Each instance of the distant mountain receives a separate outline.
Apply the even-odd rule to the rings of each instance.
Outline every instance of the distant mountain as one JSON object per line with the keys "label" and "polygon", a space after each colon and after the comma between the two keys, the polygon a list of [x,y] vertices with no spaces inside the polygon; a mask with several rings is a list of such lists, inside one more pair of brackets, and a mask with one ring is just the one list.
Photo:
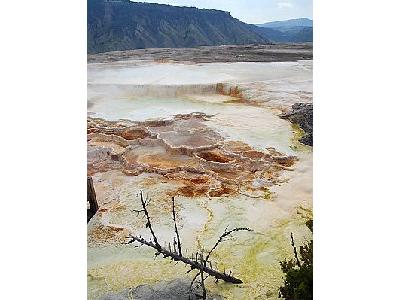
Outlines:
{"label": "distant mountain", "polygon": [[313,42],[313,21],[304,17],[299,19],[295,19],[283,21],[276,21],[257,25],[256,31],[264,37],[274,42],[294,42],[292,43],[301,42]]}
{"label": "distant mountain", "polygon": [[297,27],[293,27],[286,29],[278,28],[280,29],[271,28],[259,27],[254,30],[259,33],[259,34],[273,42],[284,43],[292,43],[313,42],[313,27]]}
{"label": "distant mountain", "polygon": [[283,21],[277,21],[261,24],[256,25],[260,27],[270,28],[274,28],[291,27],[299,27],[297,26],[304,27],[313,27],[313,20],[306,18],[300,18],[296,19],[292,19]]}
{"label": "distant mountain", "polygon": [[192,7],[179,7],[167,5],[148,3],[132,2],[128,0],[87,0],[88,7],[87,30],[87,53],[97,53],[118,50],[125,50],[143,48],[158,48],[169,47],[176,48],[209,45],[238,44],[265,44],[270,42],[263,33],[259,32],[257,26],[246,24],[232,17],[229,12],[207,9],[199,9]]}

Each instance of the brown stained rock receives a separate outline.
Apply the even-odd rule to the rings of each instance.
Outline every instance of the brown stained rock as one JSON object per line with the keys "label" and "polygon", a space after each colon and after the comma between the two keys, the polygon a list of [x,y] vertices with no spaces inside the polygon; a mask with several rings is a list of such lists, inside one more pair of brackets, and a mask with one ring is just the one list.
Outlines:
{"label": "brown stained rock", "polygon": [[265,157],[266,156],[264,152],[253,150],[249,150],[251,151],[245,151],[241,154],[245,157],[253,159],[260,159]]}
{"label": "brown stained rock", "polygon": [[203,196],[208,194],[209,188],[208,186],[200,186],[191,184],[183,187],[178,188],[177,193],[175,194],[187,197],[194,197]]}
{"label": "brown stained rock", "polygon": [[203,174],[199,173],[189,172],[181,171],[183,172],[170,173],[165,176],[167,178],[181,183],[185,185],[208,185],[216,184],[215,179],[211,176],[208,174]]}
{"label": "brown stained rock", "polygon": [[236,154],[240,154],[246,151],[252,151],[253,149],[248,145],[242,142],[238,141],[228,141],[224,143],[222,148],[226,151],[229,152],[235,153]]}
{"label": "brown stained rock", "polygon": [[179,172],[170,173],[164,176],[167,178],[173,180],[180,181],[186,184],[196,184],[194,183],[203,184],[212,184],[209,182],[213,181],[213,179],[210,175],[205,172],[198,172],[198,173],[187,171],[177,171]]}
{"label": "brown stained rock", "polygon": [[210,191],[209,194],[210,197],[215,197],[228,196],[234,194],[236,194],[238,191],[238,187],[234,185],[228,185],[224,184],[220,187],[222,188],[215,189]]}
{"label": "brown stained rock", "polygon": [[204,151],[197,154],[200,157],[208,161],[223,163],[227,163],[232,161],[233,159],[227,156],[219,150],[217,149],[213,149],[215,150],[208,151]]}
{"label": "brown stained rock", "polygon": [[223,95],[228,96],[239,99],[243,99],[243,95],[238,86],[227,86],[222,83],[218,83],[216,86],[216,92],[219,94]]}
{"label": "brown stained rock", "polygon": [[165,169],[178,168],[182,168],[191,167],[198,168],[199,164],[195,158],[185,155],[175,155],[168,153],[162,153],[164,154],[149,155],[140,157],[138,160],[139,163],[145,164],[151,168]]}
{"label": "brown stained rock", "polygon": [[286,167],[290,167],[294,165],[294,164],[298,159],[296,157],[292,156],[277,156],[272,158],[274,162],[278,164],[279,165]]}
{"label": "brown stained rock", "polygon": [[122,243],[125,241],[127,234],[129,234],[128,230],[122,227],[114,226],[108,226],[100,225],[91,229],[88,233],[88,242],[97,244],[114,242],[115,243]]}
{"label": "brown stained rock", "polygon": [[209,182],[210,181],[208,177],[204,176],[200,176],[198,177],[194,177],[196,178],[189,179],[190,183],[197,185],[200,184],[205,184]]}
{"label": "brown stained rock", "polygon": [[217,176],[219,178],[223,180],[233,180],[233,181],[237,180],[241,177],[248,174],[248,172],[243,170],[235,169],[228,170],[226,169],[222,169],[214,167],[212,170]]}
{"label": "brown stained rock", "polygon": [[140,128],[134,128],[130,127],[122,131],[119,135],[125,139],[128,140],[142,139],[150,136],[150,134],[147,130]]}

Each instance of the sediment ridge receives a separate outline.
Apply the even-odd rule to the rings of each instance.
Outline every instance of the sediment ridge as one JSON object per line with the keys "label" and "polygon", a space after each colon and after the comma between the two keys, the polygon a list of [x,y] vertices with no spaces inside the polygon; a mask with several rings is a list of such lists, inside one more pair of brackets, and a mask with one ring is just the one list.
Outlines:
{"label": "sediment ridge", "polygon": [[287,61],[308,60],[313,58],[313,48],[312,43],[290,44],[260,45],[255,44],[249,45],[233,45],[211,46],[205,46],[194,48],[152,48],[121,51],[115,51],[96,54],[90,54],[86,57],[89,63],[102,63],[119,61],[124,60],[130,60],[153,61],[161,63],[170,62],[202,63],[225,62],[280,62]]}

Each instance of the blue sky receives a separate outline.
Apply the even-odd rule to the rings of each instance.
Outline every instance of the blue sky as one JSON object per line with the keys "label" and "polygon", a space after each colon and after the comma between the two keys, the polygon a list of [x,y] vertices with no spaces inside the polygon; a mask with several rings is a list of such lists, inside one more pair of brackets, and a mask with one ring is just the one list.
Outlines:
{"label": "blue sky", "polygon": [[133,0],[140,2],[159,3],[180,6],[194,6],[200,8],[211,8],[230,11],[232,16],[245,22],[254,24],[272,21],[304,17],[312,19],[312,0]]}

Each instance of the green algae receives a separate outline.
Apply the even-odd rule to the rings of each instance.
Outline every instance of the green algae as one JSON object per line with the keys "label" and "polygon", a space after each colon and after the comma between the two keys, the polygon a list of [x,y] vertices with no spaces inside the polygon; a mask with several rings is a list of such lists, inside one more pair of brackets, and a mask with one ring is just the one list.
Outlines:
{"label": "green algae", "polygon": [[[279,261],[293,256],[290,244],[290,232],[294,232],[296,244],[304,240],[306,228],[304,224],[313,211],[305,207],[297,207],[290,218],[275,222],[272,227],[266,226],[259,226],[243,208],[245,199],[227,198],[209,199],[204,197],[189,201],[185,198],[177,197],[178,219],[186,211],[186,216],[181,222],[190,215],[191,219],[200,214],[204,215],[199,222],[199,226],[192,227],[190,231],[194,241],[187,239],[189,235],[183,235],[183,246],[191,253],[202,250],[207,252],[216,241],[227,225],[231,228],[237,226],[248,226],[254,229],[263,228],[260,232],[250,233],[237,233],[232,240],[227,240],[213,253],[211,258],[213,265],[219,270],[228,272],[232,270],[234,276],[243,280],[244,284],[236,285],[222,282],[216,283],[210,277],[206,282],[207,289],[213,294],[218,294],[227,299],[276,299],[279,288],[283,281],[283,275],[280,269]],[[90,299],[97,299],[109,292],[117,292],[129,287],[135,287],[142,284],[155,284],[161,279],[167,281],[179,278],[186,278],[190,281],[194,275],[193,271],[186,275],[187,267],[182,264],[171,265],[169,261],[158,258],[154,260],[154,250],[143,247],[135,249],[125,246],[126,247],[107,247],[103,250],[98,248],[89,248],[88,295]],[[170,218],[170,203],[154,195],[154,200],[151,204],[152,219],[157,223],[157,219],[163,219],[165,230],[159,227],[157,231],[166,234],[172,226]],[[126,205],[124,210],[129,210],[136,201],[134,195],[126,194],[121,199]],[[272,205],[270,201],[246,199],[256,203],[268,203]],[[137,225],[131,228],[142,227],[140,217]],[[157,188],[160,195],[164,194],[160,187]],[[188,224],[180,223],[187,229]]]}
{"label": "green algae", "polygon": [[302,144],[300,141],[301,139],[305,134],[304,130],[297,124],[293,123],[291,125],[293,135],[291,139],[291,143],[290,147],[293,151],[304,152],[310,152],[312,151],[312,147],[307,145]]}
{"label": "green algae", "polygon": [[271,200],[272,196],[272,192],[266,187],[264,193],[264,199],[267,200]]}
{"label": "green algae", "polygon": [[[250,233],[241,233],[234,236],[234,240],[223,243],[213,254],[211,258],[213,265],[219,270],[228,272],[232,269],[233,275],[243,280],[243,284],[237,285],[222,282],[216,283],[211,278],[206,281],[206,286],[210,293],[222,295],[225,299],[277,299],[278,291],[283,281],[283,274],[280,269],[279,261],[292,257],[292,249],[290,245],[290,232],[294,232],[296,243],[304,241],[305,224],[312,212],[309,208],[299,206],[290,218],[279,221],[275,225],[260,232]],[[187,267],[182,264],[171,266],[170,262],[161,258],[153,259],[154,255],[152,249],[140,248],[136,249],[116,247],[110,247],[109,250],[94,249],[90,250],[92,257],[106,257],[89,268],[88,277],[89,299],[97,299],[106,293],[120,291],[128,287],[133,287],[143,284],[154,284],[162,280],[172,280],[178,277],[192,279],[193,273],[186,275]],[[199,206],[207,210],[208,214],[202,228],[197,231],[196,236],[197,244],[193,247],[207,252],[215,239],[220,234],[219,230],[228,221],[223,218],[216,223],[216,216],[208,201],[204,198]],[[229,206],[229,218],[238,217],[241,213]],[[226,204],[233,204],[227,199],[219,199]]]}
{"label": "green algae", "polygon": [[[214,293],[220,294],[226,299],[277,299],[279,288],[283,282],[283,274],[280,268],[280,261],[293,256],[292,249],[290,242],[290,233],[292,231],[297,241],[301,242],[310,238],[310,234],[307,230],[305,223],[309,219],[308,215],[296,213],[293,217],[279,222],[265,233],[256,233],[243,244],[231,246],[225,245],[220,248],[215,255],[218,260],[224,262],[219,264],[219,268],[228,270],[233,267],[235,275],[244,281],[242,285],[233,285],[224,283],[216,284],[207,284],[207,288]],[[235,250],[242,252],[237,258]]]}
{"label": "green algae", "polygon": [[312,219],[313,217],[313,212],[311,208],[307,208],[300,205],[297,209],[297,214],[301,215],[303,218]]}

